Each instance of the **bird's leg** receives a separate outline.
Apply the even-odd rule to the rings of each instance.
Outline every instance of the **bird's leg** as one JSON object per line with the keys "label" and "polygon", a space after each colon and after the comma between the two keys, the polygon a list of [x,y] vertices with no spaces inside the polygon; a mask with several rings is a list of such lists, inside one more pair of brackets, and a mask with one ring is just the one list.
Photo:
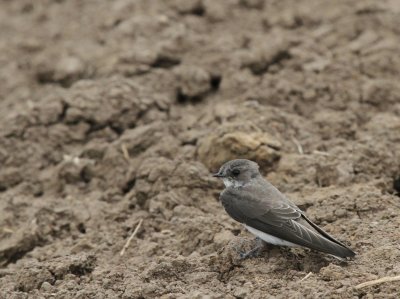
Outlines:
{"label": "bird's leg", "polygon": [[266,245],[266,243],[258,237],[256,237],[256,246],[247,252],[243,253],[244,252],[240,253],[240,258],[243,259],[254,257],[258,257],[262,252]]}

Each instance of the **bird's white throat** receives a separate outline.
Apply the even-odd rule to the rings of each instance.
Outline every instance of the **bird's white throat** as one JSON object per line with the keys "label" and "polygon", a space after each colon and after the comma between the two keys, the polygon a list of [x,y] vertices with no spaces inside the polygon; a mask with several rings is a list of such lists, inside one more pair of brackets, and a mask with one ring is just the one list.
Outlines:
{"label": "bird's white throat", "polygon": [[239,181],[228,178],[223,178],[223,181],[225,185],[225,187],[235,187],[233,188],[243,187],[245,184],[243,182],[239,182]]}

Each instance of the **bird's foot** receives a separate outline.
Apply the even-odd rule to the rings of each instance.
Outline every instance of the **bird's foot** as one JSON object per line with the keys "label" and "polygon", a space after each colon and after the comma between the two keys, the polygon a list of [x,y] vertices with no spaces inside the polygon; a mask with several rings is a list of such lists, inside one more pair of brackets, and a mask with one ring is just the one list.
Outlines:
{"label": "bird's foot", "polygon": [[259,238],[257,236],[256,241],[256,246],[247,252],[241,252],[239,253],[240,257],[240,259],[245,260],[243,259],[259,257],[265,248],[265,242]]}

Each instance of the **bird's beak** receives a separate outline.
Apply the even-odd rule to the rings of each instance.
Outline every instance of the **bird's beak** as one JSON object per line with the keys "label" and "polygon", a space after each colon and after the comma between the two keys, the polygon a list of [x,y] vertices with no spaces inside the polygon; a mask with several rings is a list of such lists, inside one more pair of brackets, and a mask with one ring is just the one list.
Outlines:
{"label": "bird's beak", "polygon": [[223,177],[225,176],[219,173],[216,173],[211,176],[216,177]]}

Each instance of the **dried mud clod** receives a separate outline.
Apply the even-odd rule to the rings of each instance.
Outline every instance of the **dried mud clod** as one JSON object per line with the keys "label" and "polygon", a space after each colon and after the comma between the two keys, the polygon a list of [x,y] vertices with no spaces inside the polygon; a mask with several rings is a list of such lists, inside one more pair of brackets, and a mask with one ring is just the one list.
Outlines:
{"label": "dried mud clod", "polygon": [[200,160],[211,170],[217,170],[223,163],[236,158],[247,158],[258,162],[264,171],[273,169],[273,167],[279,162],[281,145],[278,140],[267,133],[255,128],[249,132],[236,131],[234,127],[223,127],[225,128],[214,133],[210,134],[199,140],[198,155]]}
{"label": "dried mud clod", "polygon": [[42,265],[38,266],[36,263],[32,262],[25,265],[22,271],[17,275],[16,290],[28,292],[41,287],[46,282],[53,286],[56,280],[62,280],[66,275],[71,274],[77,277],[90,274],[94,270],[96,262],[95,256],[91,255],[79,255],[75,256],[68,256],[61,258],[57,258]]}

